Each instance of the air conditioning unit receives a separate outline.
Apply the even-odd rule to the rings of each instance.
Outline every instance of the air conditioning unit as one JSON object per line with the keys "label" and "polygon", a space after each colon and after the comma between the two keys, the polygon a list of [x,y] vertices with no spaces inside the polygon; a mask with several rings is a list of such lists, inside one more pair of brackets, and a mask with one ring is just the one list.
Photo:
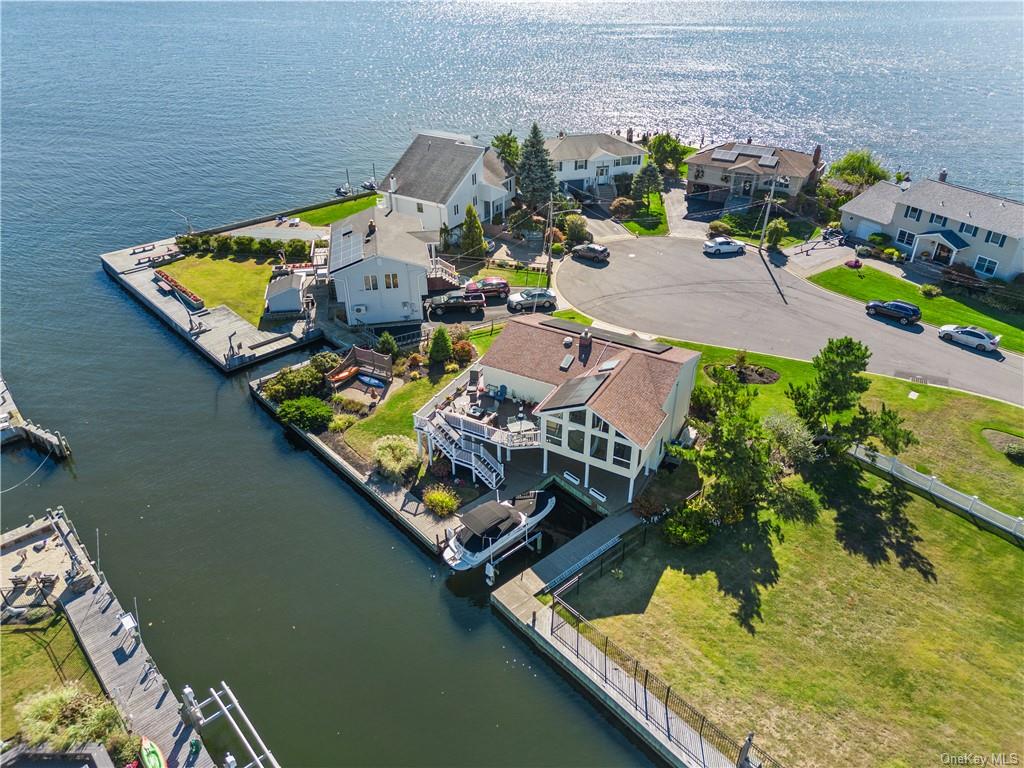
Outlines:
{"label": "air conditioning unit", "polygon": [[353,313],[356,315],[361,315],[367,313],[367,305],[353,305]]}

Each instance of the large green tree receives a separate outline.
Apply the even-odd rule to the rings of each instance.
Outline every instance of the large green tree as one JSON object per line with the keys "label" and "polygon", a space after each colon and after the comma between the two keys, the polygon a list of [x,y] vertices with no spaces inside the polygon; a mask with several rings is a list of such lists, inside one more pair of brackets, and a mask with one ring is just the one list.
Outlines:
{"label": "large green tree", "polygon": [[767,225],[765,231],[765,240],[770,249],[777,249],[783,237],[789,234],[789,229],[788,224],[785,219],[778,217],[770,221]]}
{"label": "large green tree", "polygon": [[428,357],[431,363],[444,363],[451,359],[453,352],[453,347],[450,335],[446,327],[440,324],[434,331],[431,337],[428,354]]}
{"label": "large green tree", "polygon": [[520,196],[529,209],[536,210],[548,202],[557,189],[553,165],[538,124],[534,123],[526,140],[523,142],[517,177]]}
{"label": "large green tree", "polygon": [[839,178],[851,184],[867,186],[890,178],[890,173],[882,166],[877,158],[867,149],[849,151],[840,159],[831,164],[826,174],[827,178]]}
{"label": "large green tree", "polygon": [[514,172],[517,171],[521,155],[520,145],[517,137],[509,130],[508,132],[494,136],[492,140],[491,144]]}
{"label": "large green tree", "polygon": [[631,196],[638,201],[643,200],[646,209],[650,210],[650,196],[661,192],[663,185],[662,176],[656,164],[648,163],[633,178],[631,190]]}
{"label": "large green tree", "polygon": [[694,152],[695,148],[683,145],[677,138],[667,133],[660,133],[651,137],[646,145],[652,162],[662,168],[669,166],[679,170],[688,156]]}
{"label": "large green tree", "polygon": [[465,217],[461,231],[460,248],[463,255],[481,258],[486,257],[486,252],[483,228],[475,208],[471,203],[466,206]]}

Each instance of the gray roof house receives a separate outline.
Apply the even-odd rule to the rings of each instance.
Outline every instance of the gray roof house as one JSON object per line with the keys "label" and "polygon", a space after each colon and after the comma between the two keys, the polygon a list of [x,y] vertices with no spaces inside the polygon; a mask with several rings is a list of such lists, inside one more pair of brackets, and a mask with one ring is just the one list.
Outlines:
{"label": "gray roof house", "polygon": [[445,226],[455,230],[464,220],[467,206],[472,204],[484,224],[505,217],[515,192],[515,179],[510,169],[493,148],[469,136],[438,132],[424,132],[418,134],[383,180],[380,188],[385,196],[386,207],[401,214],[419,217],[422,229],[435,230]]}
{"label": "gray roof house", "polygon": [[564,191],[570,188],[591,192],[599,197],[611,199],[615,196],[613,182],[615,176],[623,174],[635,174],[642,167],[647,151],[642,147],[617,136],[606,133],[572,134],[560,134],[544,141],[554,167],[556,180]]}
{"label": "gray roof house", "polygon": [[912,260],[939,266],[961,263],[972,267],[979,276],[1009,280],[1024,272],[1024,203],[949,183],[943,170],[938,178],[900,184],[884,181],[877,183],[841,207],[841,225],[846,235],[863,241],[876,232],[890,235],[895,246]]}

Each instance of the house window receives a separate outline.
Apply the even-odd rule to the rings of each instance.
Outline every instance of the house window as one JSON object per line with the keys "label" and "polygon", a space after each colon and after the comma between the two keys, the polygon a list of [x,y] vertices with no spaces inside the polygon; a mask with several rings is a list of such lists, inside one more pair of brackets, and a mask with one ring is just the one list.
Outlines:
{"label": "house window", "polygon": [[396,273],[389,273],[385,275],[385,289],[396,289],[399,287],[398,274]]}
{"label": "house window", "polygon": [[581,430],[574,429],[570,429],[568,433],[567,444],[568,449],[574,452],[582,454],[584,451],[584,437],[585,433]]}
{"label": "house window", "polygon": [[620,167],[622,164],[622,159],[620,158],[615,158],[613,162],[613,166],[616,167]]}
{"label": "house window", "polygon": [[546,441],[548,444],[560,447],[562,443],[563,426],[561,422],[548,420],[546,422]]}
{"label": "house window", "polygon": [[471,184],[473,185],[477,185],[477,175],[478,174],[474,173],[471,178]]}
{"label": "house window", "polygon": [[478,206],[478,200],[477,196],[474,195],[472,202],[473,206],[476,207]]}
{"label": "house window", "polygon": [[503,185],[506,190],[506,191],[511,192],[512,190],[512,185],[513,183],[511,178],[506,180],[503,184]]}
{"label": "house window", "polygon": [[979,227],[965,223],[961,223],[959,227],[959,232],[973,237],[977,236]]}
{"label": "house window", "polygon": [[896,238],[896,242],[911,247],[913,246],[916,237],[914,233],[900,229]]}
{"label": "house window", "polygon": [[453,209],[453,215],[458,216],[459,214],[459,206],[454,204]]}
{"label": "house window", "polygon": [[556,166],[556,170],[560,173],[563,169],[563,165],[562,161],[557,161]]}
{"label": "house window", "polygon": [[704,169],[701,167],[696,167],[694,170],[694,179],[700,179],[704,177]]}
{"label": "house window", "polygon": [[569,419],[570,423],[582,426],[586,426],[586,411],[581,409],[582,410],[576,410],[569,413]]}
{"label": "house window", "polygon": [[378,279],[377,275],[364,275],[364,290],[368,291],[373,290],[378,290],[379,288]]}
{"label": "house window", "polygon": [[418,202],[416,205],[416,209],[417,213],[423,213],[424,209],[422,203]]}
{"label": "house window", "polygon": [[609,429],[609,424],[598,416],[597,414],[592,414],[591,419],[591,429],[605,433],[608,433]]}
{"label": "house window", "polygon": [[595,435],[591,435],[590,440],[590,457],[602,461],[606,461],[608,450],[608,439],[604,437]]}
{"label": "house window", "polygon": [[941,227],[945,227],[948,221],[947,217],[938,214],[932,213],[930,216],[929,223],[936,224]]}
{"label": "house window", "polygon": [[633,448],[629,444],[616,441],[613,448],[613,464],[627,468],[631,466]]}
{"label": "house window", "polygon": [[581,160],[575,160],[574,163],[575,163],[574,168],[576,170],[585,170],[587,167],[587,159]]}
{"label": "house window", "polygon": [[642,155],[637,155],[632,157],[632,164],[635,165],[640,165],[642,162]]}
{"label": "house window", "polygon": [[1006,239],[1006,235],[998,233],[994,231],[989,231],[986,235],[985,242],[993,244],[1000,248],[1004,246]]}
{"label": "house window", "polygon": [[905,206],[904,218],[911,219],[916,221],[920,221],[922,211],[918,208],[909,206]]}
{"label": "house window", "polygon": [[993,276],[998,267],[998,262],[980,255],[977,259],[974,267],[976,272],[984,275]]}

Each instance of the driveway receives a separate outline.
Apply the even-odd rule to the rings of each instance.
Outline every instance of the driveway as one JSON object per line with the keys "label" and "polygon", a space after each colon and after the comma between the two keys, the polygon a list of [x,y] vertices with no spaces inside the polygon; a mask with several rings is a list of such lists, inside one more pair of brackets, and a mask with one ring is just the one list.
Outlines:
{"label": "driveway", "polygon": [[672,186],[663,196],[667,219],[671,236],[701,239],[706,239],[707,227],[707,222],[714,217],[701,212],[691,215],[683,186]]}
{"label": "driveway", "polygon": [[[615,325],[676,338],[809,360],[831,338],[849,335],[866,343],[873,350],[869,371],[953,387],[1021,404],[1024,399],[1024,359],[1011,353],[1003,357],[979,353],[941,341],[930,325],[908,329],[885,320],[869,318],[859,303],[818,288],[778,266],[766,268],[756,252],[736,257],[707,258],[701,253],[701,240],[672,237],[639,239],[609,244],[610,262],[599,267],[568,259],[556,272],[558,291],[566,300],[586,314]],[[772,276],[778,283],[786,301],[780,296]]]}
{"label": "driveway", "polygon": [[587,228],[593,236],[595,242],[605,244],[622,240],[635,239],[635,235],[616,222],[597,205],[588,205],[583,210],[583,215],[587,223]]}

